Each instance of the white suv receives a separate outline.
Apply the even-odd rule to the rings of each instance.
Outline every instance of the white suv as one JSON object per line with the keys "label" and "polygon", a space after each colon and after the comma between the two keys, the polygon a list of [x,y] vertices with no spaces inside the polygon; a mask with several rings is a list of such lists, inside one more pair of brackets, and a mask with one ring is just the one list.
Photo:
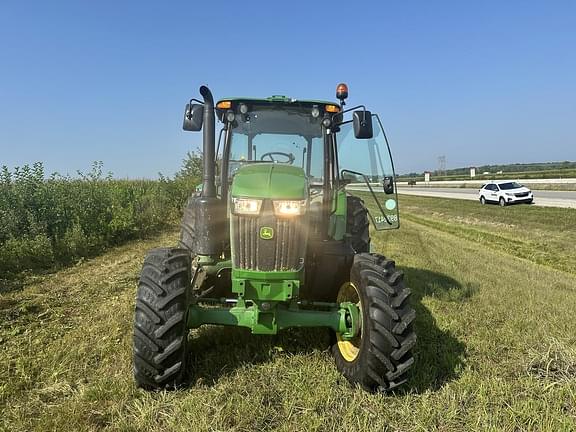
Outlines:
{"label": "white suv", "polygon": [[531,190],[516,182],[510,181],[493,181],[482,186],[479,191],[479,195],[480,203],[493,202],[497,203],[501,206],[505,206],[509,204],[525,202],[523,203],[533,203],[533,195]]}

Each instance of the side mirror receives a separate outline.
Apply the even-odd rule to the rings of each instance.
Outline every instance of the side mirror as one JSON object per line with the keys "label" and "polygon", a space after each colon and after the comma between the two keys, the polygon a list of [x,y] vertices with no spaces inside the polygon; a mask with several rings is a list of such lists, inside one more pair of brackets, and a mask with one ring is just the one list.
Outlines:
{"label": "side mirror", "polygon": [[203,121],[203,115],[204,109],[203,105],[199,104],[187,104],[185,110],[183,124],[183,129],[187,131],[200,131],[202,127]]}
{"label": "side mirror", "polygon": [[385,194],[390,194],[394,193],[394,186],[393,177],[391,176],[385,176],[383,179],[383,189]]}
{"label": "side mirror", "polygon": [[353,118],[354,134],[357,139],[369,139],[373,138],[372,116],[370,111],[363,110],[361,111],[353,111]]}

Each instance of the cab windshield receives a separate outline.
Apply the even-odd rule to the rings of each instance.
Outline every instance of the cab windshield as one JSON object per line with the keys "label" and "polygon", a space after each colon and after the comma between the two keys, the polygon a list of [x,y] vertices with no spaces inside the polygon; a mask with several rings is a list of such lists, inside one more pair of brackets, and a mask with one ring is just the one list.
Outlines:
{"label": "cab windshield", "polygon": [[246,114],[237,113],[232,127],[229,163],[229,174],[230,178],[242,165],[249,163],[276,163],[287,164],[300,167],[304,170],[311,184],[321,184],[323,177],[323,142],[321,120],[319,116],[312,116],[312,106],[299,106],[295,107],[272,105],[255,106]]}

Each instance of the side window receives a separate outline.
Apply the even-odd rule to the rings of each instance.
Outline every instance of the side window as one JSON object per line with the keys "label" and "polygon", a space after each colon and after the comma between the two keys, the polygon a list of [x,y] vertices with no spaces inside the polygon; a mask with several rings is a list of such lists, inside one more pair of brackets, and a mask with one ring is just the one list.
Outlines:
{"label": "side window", "polygon": [[[357,193],[364,190],[367,195],[361,196],[365,200],[369,198],[366,182],[370,184],[373,190],[372,199],[374,205],[370,206],[369,215],[376,230],[395,229],[399,227],[399,217],[393,165],[391,155],[382,125],[377,115],[372,114],[373,137],[369,139],[359,139],[355,138],[352,121],[341,125],[337,137],[337,146],[340,172],[343,178],[353,182],[347,190],[353,194]],[[391,183],[391,189],[387,193],[384,189],[384,182]]]}
{"label": "side window", "polygon": [[321,183],[323,179],[324,159],[324,152],[323,145],[324,147],[323,137],[313,138],[312,137],[311,144],[309,147],[310,155],[310,172],[309,172],[311,183]]}

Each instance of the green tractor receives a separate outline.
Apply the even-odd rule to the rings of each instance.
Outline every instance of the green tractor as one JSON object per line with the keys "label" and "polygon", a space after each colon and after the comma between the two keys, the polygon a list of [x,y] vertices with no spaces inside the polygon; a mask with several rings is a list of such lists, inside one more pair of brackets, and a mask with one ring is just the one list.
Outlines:
{"label": "green tractor", "polygon": [[[205,324],[246,327],[255,335],[271,335],[290,327],[326,327],[334,333],[332,350],[338,370],[352,383],[370,391],[389,391],[407,381],[407,373],[414,361],[412,353],[417,338],[412,328],[416,313],[409,303],[410,291],[404,284],[402,273],[395,268],[395,262],[370,250],[369,221],[377,231],[399,228],[399,219],[393,164],[385,134],[378,116],[360,106],[346,109],[347,85],[337,86],[337,102],[293,99],[283,96],[273,96],[265,99],[225,98],[215,104],[210,90],[204,86],[199,89],[204,101],[193,99],[186,105],[183,128],[188,131],[203,131],[203,186],[190,197],[184,210],[179,247],[152,249],[145,258],[138,286],[135,311],[133,347],[135,384],[146,389],[178,388],[185,382],[189,352],[188,332]],[[355,190],[374,203],[370,212],[361,198],[351,195]],[[217,147],[215,137],[216,117],[222,124]]]}

